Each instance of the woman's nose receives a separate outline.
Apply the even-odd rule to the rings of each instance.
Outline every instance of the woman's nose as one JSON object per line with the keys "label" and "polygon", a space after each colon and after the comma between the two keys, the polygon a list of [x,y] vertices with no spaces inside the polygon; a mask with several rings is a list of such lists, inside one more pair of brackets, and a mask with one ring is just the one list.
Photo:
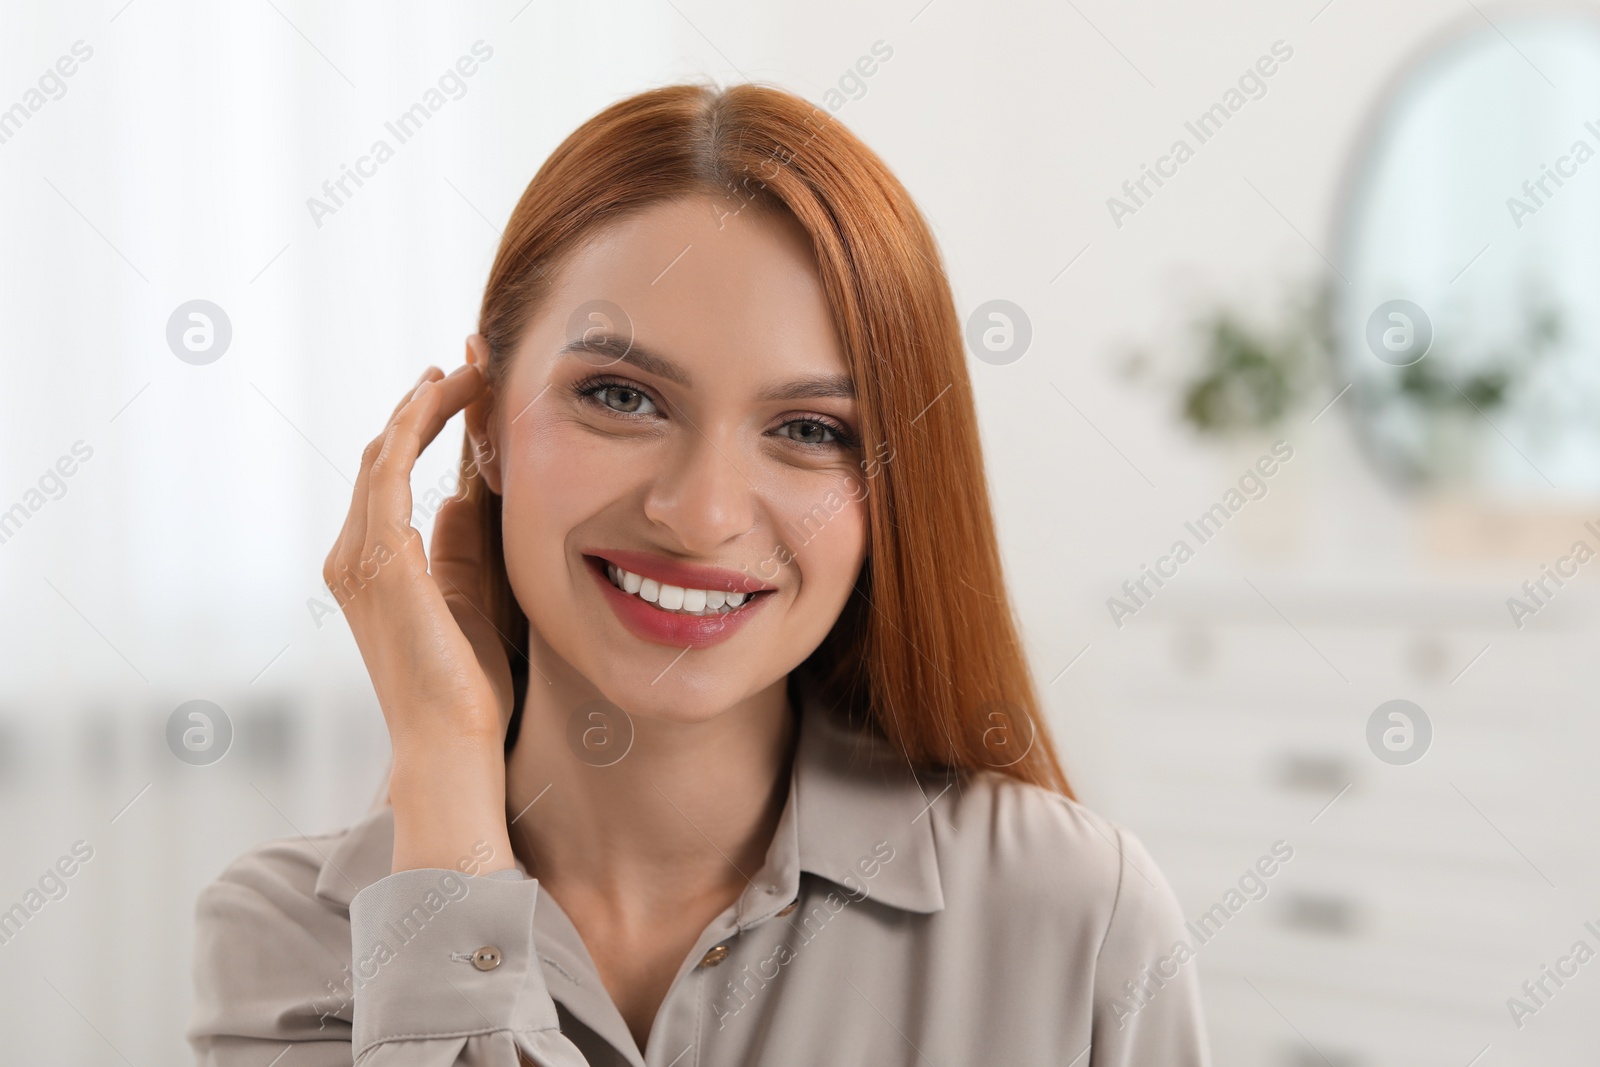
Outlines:
{"label": "woman's nose", "polygon": [[654,480],[645,502],[645,515],[654,523],[670,531],[685,553],[709,556],[730,540],[748,531],[754,523],[755,486],[737,464],[730,446],[719,446],[700,432],[686,438]]}

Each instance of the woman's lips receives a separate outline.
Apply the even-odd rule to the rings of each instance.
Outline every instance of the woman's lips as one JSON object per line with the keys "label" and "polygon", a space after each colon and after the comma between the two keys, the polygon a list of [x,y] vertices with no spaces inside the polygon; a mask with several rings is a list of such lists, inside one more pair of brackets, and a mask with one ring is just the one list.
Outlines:
{"label": "woman's lips", "polygon": [[682,563],[660,556],[636,551],[603,549],[586,552],[589,557],[613,564],[664,584],[687,588],[753,593],[775,587],[746,572],[706,566]]}
{"label": "woman's lips", "polygon": [[[603,596],[627,629],[640,639],[681,649],[710,647],[730,638],[764,606],[772,590],[756,580],[739,573],[672,563],[664,565],[659,559],[634,553],[606,553],[605,557],[586,555],[585,562],[599,586]],[[637,595],[618,588],[607,574],[607,561],[632,571],[625,561],[645,565],[635,573],[676,577],[686,584],[679,589],[724,590],[738,595],[746,584],[755,588],[738,607],[701,615],[663,609]],[[658,584],[673,585],[677,583],[656,579]]]}

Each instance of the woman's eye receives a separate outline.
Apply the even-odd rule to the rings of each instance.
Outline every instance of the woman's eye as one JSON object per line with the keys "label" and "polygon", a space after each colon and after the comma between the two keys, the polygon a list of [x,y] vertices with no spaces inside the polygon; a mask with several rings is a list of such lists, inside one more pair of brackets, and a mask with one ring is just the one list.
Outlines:
{"label": "woman's eye", "polygon": [[801,444],[818,445],[834,443],[837,437],[833,430],[823,423],[812,420],[795,420],[780,426],[780,433]]}
{"label": "woman's eye", "polygon": [[655,413],[657,409],[652,401],[639,390],[619,385],[601,386],[594,394],[606,407],[621,413],[634,414]]}

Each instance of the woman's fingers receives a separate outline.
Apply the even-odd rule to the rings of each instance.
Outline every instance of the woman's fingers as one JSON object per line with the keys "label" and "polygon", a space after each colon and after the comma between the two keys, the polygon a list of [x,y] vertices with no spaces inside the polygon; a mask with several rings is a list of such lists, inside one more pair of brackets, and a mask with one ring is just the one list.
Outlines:
{"label": "woman's fingers", "polygon": [[485,383],[475,367],[467,363],[441,380],[423,382],[393,420],[382,445],[371,463],[367,488],[366,531],[364,542],[370,545],[391,540],[390,550],[396,552],[416,533],[409,523],[412,511],[411,472],[420,453],[439,434],[446,422],[481,392]]}
{"label": "woman's fingers", "polygon": [[444,502],[435,517],[431,549],[429,556],[432,571],[444,592],[457,591],[478,604],[482,600],[478,579],[482,564],[483,507],[481,494],[474,500],[459,492]]}
{"label": "woman's fingers", "polygon": [[392,423],[415,394],[416,390],[426,381],[436,381],[445,376],[444,372],[435,366],[430,365],[422,373],[414,384],[410,391],[403,395],[392,411],[388,423]]}
{"label": "woman's fingers", "polygon": [[432,376],[436,368],[429,367],[397,404],[383,430],[364,447],[352,494],[350,508],[325,568],[348,567],[354,565],[353,557],[360,556],[365,546],[368,505],[368,489],[372,464],[381,450],[395,419],[414,396],[417,389]]}
{"label": "woman's fingers", "polygon": [[471,645],[497,696],[497,702],[504,713],[511,707],[513,696],[509,663],[502,649],[501,634],[487,613],[484,602],[482,578],[484,505],[482,493],[473,498],[461,494],[448,499],[436,515],[432,543],[429,554],[430,572],[447,606]]}
{"label": "woman's fingers", "polygon": [[[325,561],[324,580],[337,596],[353,568],[365,569],[377,544],[395,540],[394,529],[381,530],[376,541],[368,536],[372,512],[370,494],[374,468],[393,438],[396,426],[417,398],[418,392],[425,383],[433,382],[430,391],[443,381],[447,395],[462,391],[476,376],[481,390],[481,375],[472,369],[446,377],[437,367],[429,366],[420,376],[416,385],[400,399],[383,431],[368,443],[363,453],[347,516],[336,542]],[[405,464],[404,477],[406,481],[405,525],[409,525],[409,475],[417,455],[437,434],[453,411],[447,411]],[[398,545],[384,545],[392,551],[398,549]],[[468,402],[477,392],[474,388],[468,396]]]}

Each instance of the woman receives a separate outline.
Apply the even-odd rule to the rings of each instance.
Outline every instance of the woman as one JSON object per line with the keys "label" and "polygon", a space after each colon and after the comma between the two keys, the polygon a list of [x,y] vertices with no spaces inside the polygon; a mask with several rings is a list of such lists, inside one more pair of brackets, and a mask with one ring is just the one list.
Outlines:
{"label": "woman", "polygon": [[[431,367],[365,452],[350,511],[323,575],[342,602],[385,714],[394,753],[387,803],[343,833],[263,845],[238,860],[199,898],[194,1045],[203,1064],[544,1064],[1205,1064],[1197,984],[1174,897],[1136,838],[1073,800],[1047,735],[1002,583],[957,317],[932,237],[904,189],[860,141],[800,99],[767,87],[672,86],[624,100],[583,125],[540,168],[508,223],[463,366],[446,376]],[[465,411],[464,491],[440,510],[429,556],[411,524],[410,470],[419,453],[457,411]]]}

